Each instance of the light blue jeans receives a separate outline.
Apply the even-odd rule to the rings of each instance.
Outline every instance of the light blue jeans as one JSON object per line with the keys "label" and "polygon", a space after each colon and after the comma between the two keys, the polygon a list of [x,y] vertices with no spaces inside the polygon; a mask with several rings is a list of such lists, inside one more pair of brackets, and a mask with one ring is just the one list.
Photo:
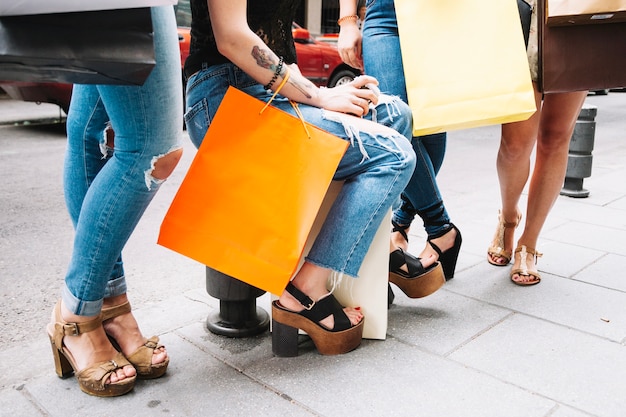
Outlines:
{"label": "light blue jeans", "polygon": [[[402,194],[402,204],[393,212],[393,220],[402,225],[410,225],[417,213],[422,219],[428,236],[437,236],[450,227],[450,219],[446,210],[435,178],[443,162],[446,146],[446,133],[436,134],[412,138],[412,143],[417,159],[416,167],[412,178]],[[364,67],[365,73],[378,79],[381,92],[400,97],[404,102],[408,102],[394,3],[394,0],[367,0],[362,44]]]}
{"label": "light blue jeans", "polygon": [[[374,113],[379,121],[396,129],[384,129],[385,134],[374,134],[358,130],[349,122],[353,117],[302,104],[298,105],[305,120],[332,134],[351,142],[337,169],[334,179],[345,181],[342,190],[335,201],[317,238],[306,259],[310,263],[344,274],[356,277],[373,238],[386,213],[410,179],[415,165],[415,156],[408,139],[411,134],[411,119],[409,107],[398,98],[382,97],[374,112],[370,110],[369,117]],[[253,79],[232,64],[223,64],[205,68],[189,78],[187,85],[187,110],[185,117],[188,134],[198,148],[229,85],[234,86],[252,96],[266,102],[270,100],[272,92],[265,89]],[[278,95],[271,105],[295,115],[294,110],[286,98]],[[254,202],[251,202],[251,216],[253,212]]]}
{"label": "light blue jeans", "polygon": [[[75,229],[75,237],[73,251],[62,291],[62,298],[66,307],[75,314],[89,316],[99,314],[103,299],[126,293],[126,286],[121,251],[149,203],[163,182],[151,176],[155,161],[160,157],[181,147],[182,121],[182,91],[180,58],[173,6],[152,8],[156,65],[143,86],[91,85],[75,85],[67,119],[68,140],[64,171],[64,188],[66,204]],[[104,131],[109,122],[115,133],[113,149],[107,142]]]}

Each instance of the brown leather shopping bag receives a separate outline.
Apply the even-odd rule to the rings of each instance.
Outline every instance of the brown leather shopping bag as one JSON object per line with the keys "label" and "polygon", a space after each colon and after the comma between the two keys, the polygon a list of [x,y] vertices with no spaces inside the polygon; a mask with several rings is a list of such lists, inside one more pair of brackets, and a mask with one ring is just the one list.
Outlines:
{"label": "brown leather shopping bag", "polygon": [[590,90],[599,90],[626,86],[626,0],[541,0],[537,3],[538,11],[540,87],[544,93]]}
{"label": "brown leather shopping bag", "polygon": [[348,147],[348,142],[306,123],[301,119],[271,106],[264,108],[266,104],[230,86],[185,177],[162,223],[158,243],[216,270],[279,296],[297,269],[309,233],[340,160]]}

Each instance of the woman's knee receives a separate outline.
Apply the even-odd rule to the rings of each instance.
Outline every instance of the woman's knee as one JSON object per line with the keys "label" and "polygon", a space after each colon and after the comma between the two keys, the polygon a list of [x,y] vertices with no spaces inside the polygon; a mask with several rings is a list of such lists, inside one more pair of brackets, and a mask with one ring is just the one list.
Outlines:
{"label": "woman's knee", "polygon": [[153,159],[153,166],[151,174],[152,177],[157,180],[164,180],[168,178],[176,167],[182,156],[183,150],[182,148],[178,148],[167,153],[163,155],[159,155]]}
{"label": "woman's knee", "polygon": [[415,152],[413,148],[409,142],[398,136],[397,140],[400,152],[396,154],[397,160],[397,166],[402,176],[406,178],[406,182],[408,182],[412,176],[417,164],[417,157]]}
{"label": "woman's knee", "polygon": [[412,140],[412,113],[410,107],[403,101],[399,97],[381,94],[377,105],[372,114],[372,120],[376,122],[389,127],[398,132],[409,140]]}

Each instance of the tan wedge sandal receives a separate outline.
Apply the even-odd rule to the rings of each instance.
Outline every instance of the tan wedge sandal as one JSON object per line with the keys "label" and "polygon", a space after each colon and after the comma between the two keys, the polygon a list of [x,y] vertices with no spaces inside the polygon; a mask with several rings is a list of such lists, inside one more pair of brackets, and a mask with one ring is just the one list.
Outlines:
{"label": "tan wedge sandal", "polygon": [[[490,247],[488,249],[488,255],[487,259],[490,264],[497,266],[505,266],[510,263],[512,256],[512,252],[505,250],[504,234],[506,229],[516,229],[521,219],[521,214],[519,214],[516,222],[506,222],[503,217],[503,216],[500,210],[498,215],[499,224]],[[503,263],[499,263],[492,260],[495,257],[501,257],[507,261]]]}
{"label": "tan wedge sandal", "polygon": [[[152,336],[141,346],[131,354],[126,357],[131,364],[136,368],[138,379],[153,379],[161,377],[166,371],[169,363],[169,356],[165,361],[156,364],[152,364],[152,359],[155,349],[162,347],[157,336]],[[130,313],[132,309],[128,301],[117,306],[102,309],[101,317],[103,322],[110,319],[126,314]],[[119,344],[112,336],[107,334],[114,347],[119,351],[121,351]]]}
{"label": "tan wedge sandal", "polygon": [[110,383],[110,376],[119,369],[132,364],[119,352],[110,360],[96,363],[82,370],[78,370],[72,355],[63,342],[64,338],[74,336],[93,331],[102,326],[102,321],[99,316],[90,321],[79,323],[68,323],[61,317],[60,302],[58,302],[54,309],[55,324],[49,323],[47,330],[52,348],[56,372],[59,377],[65,378],[74,374],[78,380],[81,390],[88,394],[103,397],[110,397],[123,395],[131,391],[135,384],[136,376],[128,377],[118,382]]}
{"label": "tan wedge sandal", "polygon": [[[528,254],[533,255],[534,265],[538,264],[536,260],[544,254],[537,252],[534,248],[529,248],[524,245],[522,245],[515,249],[515,254],[516,262],[519,255],[520,259],[520,267],[512,269],[510,276],[512,282],[521,286],[537,285],[541,281],[541,277],[536,269],[530,269],[528,265],[527,258]],[[534,279],[523,281],[519,281],[512,279],[515,274],[525,277],[534,277]]]}

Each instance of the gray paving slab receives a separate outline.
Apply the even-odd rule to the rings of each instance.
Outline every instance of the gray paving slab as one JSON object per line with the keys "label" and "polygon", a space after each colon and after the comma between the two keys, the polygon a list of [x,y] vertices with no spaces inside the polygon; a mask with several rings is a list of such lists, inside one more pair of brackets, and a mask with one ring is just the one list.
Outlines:
{"label": "gray paving slab", "polygon": [[496,378],[500,378],[520,387],[578,410],[595,415],[622,417],[626,408],[626,397],[624,393],[623,376],[626,371],[626,348],[622,344],[615,342],[608,342],[603,338],[583,332],[575,331],[568,327],[554,324],[543,320],[519,314],[515,314],[456,351],[449,357],[474,369],[478,369]]}
{"label": "gray paving slab", "polygon": [[538,268],[543,272],[562,277],[571,277],[593,264],[601,261],[603,257],[607,256],[606,252],[602,251],[593,250],[573,244],[559,242],[546,239],[541,239],[541,251],[547,255],[539,259]]}
{"label": "gray paving slab", "polygon": [[607,207],[612,208],[618,210],[626,210],[626,197],[622,197],[615,200],[608,204],[607,203]]}
{"label": "gray paving slab", "polygon": [[35,340],[28,343],[20,343],[13,347],[5,348],[0,355],[0,389],[10,388],[15,389],[21,386],[27,381],[31,380],[43,374],[50,374],[54,373],[54,367],[49,339],[46,336],[43,325],[41,331],[37,336]]}
{"label": "gray paving slab", "polygon": [[426,352],[392,338],[385,341],[366,341],[359,349],[344,357],[334,359],[313,354],[285,360],[276,358],[251,366],[247,371],[282,392],[326,416],[358,415],[367,416],[497,416],[544,416],[554,405],[553,401],[537,397],[533,393],[487,375],[482,372]]}
{"label": "gray paving slab", "polygon": [[551,417],[590,417],[594,415],[562,405],[559,405],[547,415]]}
{"label": "gray paving slab", "polygon": [[532,289],[518,286],[509,281],[507,268],[487,267],[493,272],[483,274],[481,279],[455,281],[446,289],[492,304],[504,307],[514,311],[589,333],[620,343],[626,335],[626,293],[570,279],[547,274],[543,274],[541,284]]}
{"label": "gray paving slab", "polygon": [[7,388],[0,390],[0,415],[4,416],[21,417],[30,417],[45,416],[45,411],[39,408],[33,402],[29,400],[30,394],[24,390],[24,386],[21,385],[16,387]]}
{"label": "gray paving slab", "polygon": [[568,224],[558,228],[546,231],[545,238],[557,238],[562,241],[566,241],[581,247],[590,247],[610,253],[626,256],[626,228],[623,229],[595,224],[577,222]]}
{"label": "gray paving slab", "polygon": [[624,280],[624,267],[626,264],[626,257],[618,255],[607,254],[573,276],[573,279],[579,280],[606,288],[614,289],[622,292],[626,292],[626,280]]}
{"label": "gray paving slab", "polygon": [[[389,311],[389,333],[396,339],[429,352],[444,356],[510,314],[510,310],[493,305],[488,305],[483,302],[448,291],[444,289],[428,297],[418,300],[410,299],[398,290],[393,306]],[[459,278],[464,279],[462,274]],[[448,285],[453,286],[452,282]]]}

